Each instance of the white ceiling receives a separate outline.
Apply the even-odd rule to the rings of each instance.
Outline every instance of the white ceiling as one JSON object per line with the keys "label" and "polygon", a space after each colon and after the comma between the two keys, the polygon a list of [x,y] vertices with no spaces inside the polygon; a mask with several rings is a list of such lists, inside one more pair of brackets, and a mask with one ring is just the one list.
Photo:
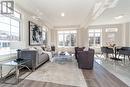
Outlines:
{"label": "white ceiling", "polygon": [[[15,0],[15,3],[27,11],[34,14],[34,16],[40,17],[42,20],[46,22],[51,24],[52,26],[56,28],[56,27],[60,27],[61,29],[62,25],[64,27],[72,26],[70,27],[74,26],[72,27],[78,27],[82,25],[86,20],[96,0]],[[65,14],[64,18],[63,16],[62,18],[60,15],[63,11]]]}
{"label": "white ceiling", "polygon": [[[125,22],[130,20],[130,8],[129,6],[130,0],[15,0],[16,5],[18,5],[18,6],[32,14],[32,18],[34,16],[41,19],[44,22],[50,25],[54,28],[79,28],[88,26],[88,24],[92,23],[92,25],[104,24],[108,24]],[[124,18],[123,18],[119,20],[116,20],[113,18],[120,15],[124,15]],[[64,12],[65,14],[65,16],[63,17],[61,17],[61,13]]]}
{"label": "white ceiling", "polygon": [[[104,11],[102,15],[99,16],[101,17],[99,17],[91,24],[93,25],[108,24],[115,24],[119,23],[130,22],[130,0],[119,0],[116,6],[117,7],[111,8],[110,8]],[[120,19],[117,20],[113,18],[121,15],[125,16],[124,17]]]}

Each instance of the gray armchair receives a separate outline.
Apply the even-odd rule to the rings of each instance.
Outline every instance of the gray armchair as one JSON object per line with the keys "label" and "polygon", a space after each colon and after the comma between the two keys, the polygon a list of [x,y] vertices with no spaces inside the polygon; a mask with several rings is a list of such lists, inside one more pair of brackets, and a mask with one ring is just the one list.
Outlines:
{"label": "gray armchair", "polygon": [[93,69],[94,57],[94,50],[92,49],[87,50],[89,51],[78,51],[77,53],[77,57],[78,67],[82,69]]}
{"label": "gray armchair", "polygon": [[86,47],[75,47],[75,57],[77,60],[77,55],[78,51],[84,51],[82,50]]}

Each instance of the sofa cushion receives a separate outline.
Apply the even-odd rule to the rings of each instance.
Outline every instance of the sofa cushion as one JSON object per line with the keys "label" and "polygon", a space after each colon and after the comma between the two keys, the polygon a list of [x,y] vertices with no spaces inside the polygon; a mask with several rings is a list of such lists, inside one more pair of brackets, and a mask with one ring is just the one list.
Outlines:
{"label": "sofa cushion", "polygon": [[42,54],[39,56],[39,64],[45,62],[43,61],[47,61],[49,58],[48,54],[44,54],[46,53]]}

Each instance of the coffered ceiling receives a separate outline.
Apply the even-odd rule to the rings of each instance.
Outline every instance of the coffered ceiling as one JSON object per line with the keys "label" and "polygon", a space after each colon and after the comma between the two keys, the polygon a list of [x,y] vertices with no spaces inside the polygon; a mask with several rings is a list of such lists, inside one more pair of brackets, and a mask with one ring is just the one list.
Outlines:
{"label": "coffered ceiling", "polygon": [[108,24],[117,24],[121,23],[130,22],[130,0],[119,0],[117,4],[114,8],[110,8],[106,10],[101,14],[103,15],[100,15],[93,23],[92,21],[92,25]]}

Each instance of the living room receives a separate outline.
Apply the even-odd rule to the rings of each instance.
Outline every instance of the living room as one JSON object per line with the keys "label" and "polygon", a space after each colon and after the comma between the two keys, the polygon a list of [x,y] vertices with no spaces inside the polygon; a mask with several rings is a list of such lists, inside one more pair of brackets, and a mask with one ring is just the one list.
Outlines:
{"label": "living room", "polygon": [[[129,82],[130,80],[129,67],[129,59],[130,53],[129,49],[130,45],[130,12],[129,5],[130,1],[128,0],[78,0],[54,0],[56,1],[48,0],[41,0],[37,1],[33,0],[0,0],[0,12],[1,10],[0,19],[0,73],[1,77],[0,82],[0,87],[50,87],[126,87],[130,86]],[[105,47],[105,50],[110,50],[107,52],[101,49]]]}

